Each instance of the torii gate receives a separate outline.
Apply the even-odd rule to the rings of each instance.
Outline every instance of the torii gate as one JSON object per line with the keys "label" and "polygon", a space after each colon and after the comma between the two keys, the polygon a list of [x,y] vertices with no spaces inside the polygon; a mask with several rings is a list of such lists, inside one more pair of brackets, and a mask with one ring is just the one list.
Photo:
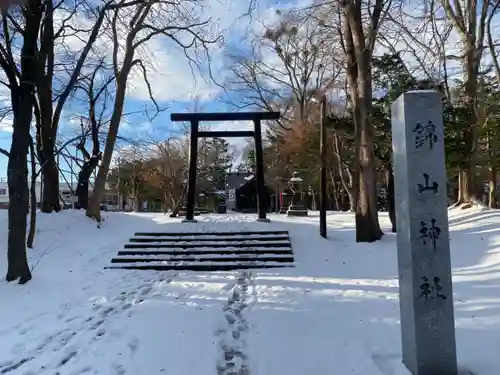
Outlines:
{"label": "torii gate", "polygon": [[[258,204],[258,221],[270,221],[266,218],[267,206],[267,200],[265,196],[265,191],[263,161],[262,133],[261,124],[261,120],[277,120],[281,117],[279,112],[238,112],[232,113],[222,112],[220,113],[171,113],[171,120],[174,122],[187,121],[191,123],[190,146],[188,180],[186,216],[185,222],[197,222],[194,219],[194,211],[196,192],[196,182],[198,151],[198,138],[209,137],[219,137],[223,138],[232,137],[254,137],[256,163],[255,178],[257,186]],[[212,122],[235,121],[253,121],[254,125],[254,131],[199,131],[199,123],[202,121]]]}

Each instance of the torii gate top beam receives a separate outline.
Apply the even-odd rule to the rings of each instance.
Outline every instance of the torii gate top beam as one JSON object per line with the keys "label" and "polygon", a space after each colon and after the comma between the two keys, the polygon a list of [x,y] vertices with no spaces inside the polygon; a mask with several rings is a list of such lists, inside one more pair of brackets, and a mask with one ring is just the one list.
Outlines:
{"label": "torii gate top beam", "polygon": [[280,119],[280,112],[238,112],[228,113],[222,112],[220,113],[172,113],[170,117],[171,117],[171,121],[177,122],[180,121],[197,121],[199,122],[204,121],[208,122],[225,121],[245,121],[268,120],[276,120]]}

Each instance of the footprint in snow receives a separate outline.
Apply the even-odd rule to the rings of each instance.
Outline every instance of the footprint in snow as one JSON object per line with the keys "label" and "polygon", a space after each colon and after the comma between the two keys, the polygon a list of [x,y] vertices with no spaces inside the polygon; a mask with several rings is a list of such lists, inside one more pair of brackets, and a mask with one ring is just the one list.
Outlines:
{"label": "footprint in snow", "polygon": [[153,288],[153,286],[152,285],[149,285],[142,287],[139,291],[138,295],[140,296],[144,296],[150,293]]}
{"label": "footprint in snow", "polygon": [[126,370],[124,366],[122,365],[117,364],[113,364],[112,367],[112,374],[115,375],[124,375],[126,374]]}
{"label": "footprint in snow", "polygon": [[133,336],[129,338],[128,343],[127,343],[130,350],[131,356],[133,356],[136,352],[138,348],[139,344],[139,341],[137,337],[135,336]]}
{"label": "footprint in snow", "polygon": [[[87,366],[73,372],[72,371],[70,375],[80,375],[87,374],[94,370],[95,369],[90,366]],[[98,373],[96,372],[95,372],[93,373]]]}
{"label": "footprint in snow", "polygon": [[35,349],[36,352],[39,353],[44,351],[50,349],[55,352],[60,350],[64,348],[76,334],[76,331],[68,330],[69,329],[64,329],[50,335],[46,336],[43,340]]}
{"label": "footprint in snow", "polygon": [[0,363],[0,374],[7,374],[19,368],[26,363],[34,359],[36,357],[29,356],[31,357],[25,357],[21,359],[17,360],[10,361],[2,363]]}
{"label": "footprint in snow", "polygon": [[67,364],[70,360],[77,356],[78,352],[77,350],[73,350],[73,351],[68,352],[62,359],[59,363],[59,365],[55,368],[60,368]]}

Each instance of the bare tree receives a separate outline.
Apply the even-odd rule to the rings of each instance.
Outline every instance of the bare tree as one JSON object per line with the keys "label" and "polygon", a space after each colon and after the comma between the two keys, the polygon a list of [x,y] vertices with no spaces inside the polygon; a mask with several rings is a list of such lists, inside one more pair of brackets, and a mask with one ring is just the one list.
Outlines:
{"label": "bare tree", "polygon": [[[47,121],[52,111],[52,102],[51,83],[43,81],[53,77],[54,61],[50,45],[53,41],[54,33],[46,28],[53,26],[52,20],[54,8],[51,0],[28,0],[22,5],[11,8],[2,12],[2,31],[0,49],[0,65],[5,76],[5,81],[0,82],[10,89],[13,124],[13,133],[8,165],[9,203],[8,266],[6,280],[11,281],[18,279],[21,284],[30,280],[32,276],[27,263],[26,252],[26,229],[29,200],[27,157],[29,150],[31,121],[34,117],[38,128],[42,127],[42,120]],[[56,104],[54,115],[50,117],[53,124],[58,122],[64,103],[78,74],[74,74]],[[54,149],[53,142],[56,135],[48,133],[48,147]],[[77,67],[83,65],[85,58],[82,54],[77,61]],[[89,39],[95,38],[99,27],[96,27]],[[45,37],[45,42],[40,44],[40,34]],[[113,9],[107,5],[101,9]],[[41,97],[43,91],[48,97]]]}
{"label": "bare tree", "polygon": [[[104,126],[107,122],[106,115],[111,96],[109,89],[110,84],[114,82],[115,76],[108,74],[103,60],[101,60],[90,74],[80,80],[77,88],[84,92],[86,98],[88,103],[88,115],[86,120],[81,119],[81,126],[82,136],[77,146],[83,157],[83,162],[79,171],[76,192],[78,199],[78,207],[86,209],[88,208],[89,197],[88,193],[89,189],[90,177],[98,166],[102,156],[100,141],[100,135],[104,130]],[[86,145],[88,136],[90,136],[91,142],[91,152],[87,151]]]}
{"label": "bare tree", "polygon": [[279,22],[265,27],[264,35],[251,36],[251,55],[246,52],[236,53],[231,56],[230,68],[232,72],[232,77],[228,79],[227,85],[231,90],[243,94],[241,103],[231,103],[236,106],[242,108],[253,106],[265,110],[281,110],[283,118],[278,124],[285,129],[289,129],[295,121],[304,121],[308,115],[312,97],[318,92],[325,92],[337,83],[338,76],[341,71],[339,56],[336,56],[334,46],[338,41],[338,36],[330,29],[324,27],[309,10],[292,10],[287,13],[279,12]]}
{"label": "bare tree", "polygon": [[464,99],[469,115],[469,126],[463,130],[463,140],[466,146],[466,162],[459,174],[459,191],[458,202],[469,204],[476,202],[476,153],[478,146],[478,137],[479,125],[477,109],[477,97],[481,64],[486,48],[486,37],[489,15],[497,10],[498,6],[491,7],[489,1],[480,2],[473,0],[440,0],[440,4],[446,13],[448,19],[452,22],[454,29],[458,34],[462,45],[462,51],[460,55],[455,57],[461,62],[463,70],[465,83],[464,92]]}
{"label": "bare tree", "polygon": [[183,187],[186,174],[187,154],[185,153],[183,141],[172,136],[165,141],[156,143],[156,154],[153,158],[155,175],[158,181],[159,187],[163,192],[163,196],[164,212],[166,213],[169,208],[174,209],[183,195]]}
{"label": "bare tree", "polygon": [[[117,8],[130,6],[138,1],[133,0],[116,3],[112,0],[108,0],[96,8],[85,1],[81,0],[69,5],[63,1],[55,3],[51,0],[43,0],[41,4],[43,13],[42,22],[39,33],[39,47],[37,53],[37,71],[35,111],[37,130],[37,151],[41,163],[44,186],[41,207],[42,212],[60,211],[59,188],[59,172],[55,155],[55,149],[58,130],[63,109],[76,85],[86,61],[99,34],[107,12]],[[65,43],[68,37],[78,38],[85,41],[76,62],[71,64],[67,61],[75,61],[75,56],[58,56],[57,51],[58,44]],[[83,11],[94,15],[95,19],[91,28],[87,30],[77,28],[75,17]],[[63,16],[61,24],[57,26],[54,20],[57,11]],[[62,90],[57,90],[54,86],[55,82]]]}
{"label": "bare tree", "polygon": [[[123,111],[128,76],[134,67],[139,68],[142,72],[149,89],[150,85],[147,79],[147,71],[141,58],[136,56],[137,50],[154,37],[165,36],[174,42],[186,51],[194,47],[201,47],[208,53],[208,44],[215,43],[218,39],[205,39],[202,33],[211,20],[202,20],[195,14],[196,4],[193,0],[168,1],[164,0],[152,0],[146,3],[142,2],[126,13],[117,8],[110,20],[111,36],[113,40],[113,66],[116,79],[115,100],[103,155],[94,186],[93,194],[87,210],[87,215],[100,221],[100,204],[105,188],[106,177],[108,173]],[[124,46],[120,44],[121,33],[125,35]],[[152,101],[156,104],[150,89],[149,91]],[[123,57],[120,62],[119,55],[122,51]],[[185,41],[189,37],[189,41]]]}
{"label": "bare tree", "polygon": [[372,242],[381,238],[382,234],[378,220],[377,203],[377,178],[374,148],[374,131],[372,121],[372,91],[371,62],[380,27],[386,14],[393,5],[393,1],[376,0],[367,5],[363,0],[347,0],[330,6],[331,26],[325,22],[325,27],[336,27],[338,32],[342,37],[342,46],[345,56],[346,71],[355,129],[354,128],[356,155],[356,177],[358,188],[356,210],[356,242]]}
{"label": "bare tree", "polygon": [[31,169],[30,196],[30,222],[28,234],[26,243],[28,248],[33,248],[33,244],[36,230],[36,214],[37,208],[36,185],[36,179],[37,175],[36,170],[36,154],[34,142],[32,137],[30,135],[29,144],[30,161]]}
{"label": "bare tree", "polygon": [[21,61],[19,70],[16,64],[12,45],[13,41],[8,25],[8,13],[4,11],[2,15],[3,25],[3,42],[0,46],[0,64],[7,78],[8,86],[11,92],[11,102],[13,114],[13,129],[12,140],[7,170],[8,176],[9,204],[8,260],[7,281],[13,281],[18,279],[21,284],[28,282],[32,277],[27,261],[26,250],[26,236],[27,216],[29,209],[29,198],[27,160],[27,155],[29,151],[30,129],[33,113],[34,99],[33,95],[36,78],[37,35],[40,27],[42,16],[42,5],[40,0],[28,0],[26,4],[19,8],[24,18],[23,40],[21,48]]}

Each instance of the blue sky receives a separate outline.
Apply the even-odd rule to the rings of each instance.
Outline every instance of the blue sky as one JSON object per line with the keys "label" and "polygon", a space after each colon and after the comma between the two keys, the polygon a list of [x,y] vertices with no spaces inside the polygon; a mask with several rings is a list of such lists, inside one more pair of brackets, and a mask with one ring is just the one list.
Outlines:
{"label": "blue sky", "polygon": [[[201,73],[195,70],[193,75],[184,53],[163,37],[154,39],[148,46],[148,56],[150,60],[148,66],[152,67],[149,76],[155,96],[162,107],[168,106],[167,110],[161,113],[151,122],[143,115],[136,115],[125,118],[120,127],[120,135],[130,139],[144,138],[159,141],[165,140],[172,136],[181,135],[181,124],[170,123],[170,113],[193,111],[197,100],[198,111],[212,112],[225,111],[237,111],[235,107],[224,103],[222,99],[238,101],[237,94],[229,92],[227,95],[207,78],[207,57],[197,55],[201,68]],[[248,43],[248,30],[263,33],[261,23],[270,24],[276,19],[276,10],[309,5],[312,0],[254,0],[258,5],[251,17],[240,18],[247,11],[250,0],[204,0],[209,6],[203,10],[202,17],[210,17],[218,28],[223,30],[225,42],[223,46],[212,46],[210,53],[215,77],[218,83],[222,84],[229,74],[227,68],[227,55],[231,53],[235,46],[240,52]],[[150,103],[142,78],[132,74],[128,83],[130,88],[124,112],[134,112]],[[0,148],[10,149],[11,133],[6,130],[6,122],[0,122]],[[250,124],[225,123],[211,125],[218,130],[229,129],[247,130]],[[461,45],[456,34],[452,33],[447,46],[451,53]],[[0,177],[6,176],[7,158],[0,154]],[[246,140],[231,139],[229,143],[241,150]],[[65,113],[79,112],[74,103],[70,103]],[[59,136],[60,140],[69,139],[73,133],[65,132]],[[61,169],[69,170],[68,166],[61,159]],[[0,102],[4,101],[5,92],[0,89]],[[115,150],[127,145],[123,142],[119,142]],[[67,128],[72,127],[63,121],[61,125]],[[75,154],[75,149],[68,149],[68,153]],[[101,44],[105,50],[110,50],[109,46]],[[400,49],[406,49],[406,45],[402,43]],[[410,65],[413,59],[409,56]]]}
{"label": "blue sky", "polygon": [[[170,123],[170,113],[193,111],[197,100],[198,111],[212,112],[223,111],[237,111],[234,107],[225,103],[222,99],[237,101],[237,97],[230,93],[224,93],[206,78],[207,67],[206,60],[201,62],[201,75],[196,70],[194,77],[189,66],[187,60],[179,49],[173,48],[172,44],[163,38],[157,38],[151,49],[156,69],[149,77],[155,86],[154,91],[162,107],[168,106],[167,110],[161,113],[151,122],[143,115],[136,115],[128,117],[120,129],[120,135],[131,139],[150,138],[160,141],[176,135],[181,135],[181,129],[180,124]],[[207,0],[215,4],[210,15],[224,31],[225,46],[211,51],[212,60],[212,67],[215,71],[215,79],[222,84],[227,74],[225,67],[227,63],[226,55],[231,52],[231,45],[240,48],[245,45],[245,40],[248,30],[258,28],[260,23],[274,15],[277,8],[281,9],[293,6],[295,2],[284,0],[256,0],[258,7],[251,17],[239,18],[248,6],[249,0]],[[129,80],[131,91],[127,97],[125,112],[134,112],[149,104],[144,86],[137,77],[132,76]],[[0,147],[9,151],[12,134],[0,125]],[[0,154],[0,177],[6,176],[7,158]],[[214,124],[217,129],[229,128],[234,129],[238,127],[248,129],[247,124],[238,125],[234,124]],[[61,167],[64,171],[69,169],[61,157]],[[63,133],[59,139],[69,139],[70,133]],[[68,153],[75,154],[74,148],[68,148]],[[121,141],[117,149],[126,145]],[[61,125],[67,129],[68,125],[63,122]],[[75,106],[71,102],[68,108]],[[240,139],[239,144],[245,141]]]}

